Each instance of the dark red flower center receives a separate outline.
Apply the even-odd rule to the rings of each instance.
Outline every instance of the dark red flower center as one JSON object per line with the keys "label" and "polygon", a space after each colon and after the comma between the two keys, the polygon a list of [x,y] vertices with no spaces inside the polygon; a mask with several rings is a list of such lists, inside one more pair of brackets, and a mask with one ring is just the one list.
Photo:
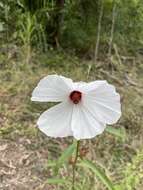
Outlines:
{"label": "dark red flower center", "polygon": [[78,104],[80,101],[82,97],[82,93],[79,91],[73,91],[69,94],[71,95],[69,96],[71,100],[74,104]]}

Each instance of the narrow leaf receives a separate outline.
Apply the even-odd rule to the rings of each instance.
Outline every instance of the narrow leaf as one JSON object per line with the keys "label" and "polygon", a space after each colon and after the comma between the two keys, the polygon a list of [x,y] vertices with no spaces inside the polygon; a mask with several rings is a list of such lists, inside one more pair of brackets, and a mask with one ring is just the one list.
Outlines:
{"label": "narrow leaf", "polygon": [[55,167],[56,166],[56,162],[54,161],[48,160],[47,165],[45,166],[50,167]]}
{"label": "narrow leaf", "polygon": [[58,161],[58,165],[62,165],[65,161],[66,160],[71,156],[75,149],[76,145],[76,144],[74,141],[73,144],[68,147],[62,154],[59,158]]}
{"label": "narrow leaf", "polygon": [[51,178],[47,179],[46,183],[51,184],[65,184],[67,180],[65,179],[54,178]]}
{"label": "narrow leaf", "polygon": [[100,167],[95,164],[94,165],[91,161],[87,160],[82,160],[80,164],[78,165],[81,166],[91,169],[95,174],[109,190],[115,190],[114,186],[110,180],[102,170]]}
{"label": "narrow leaf", "polygon": [[108,127],[107,126],[106,131],[118,137],[123,139],[124,141],[126,136],[125,129],[123,128],[117,128],[119,129],[112,127]]}
{"label": "narrow leaf", "polygon": [[63,165],[63,162],[64,164],[73,153],[75,149],[76,145],[76,142],[72,142],[74,143],[70,145],[62,154],[57,161],[54,169],[54,174],[57,175],[58,173],[59,168]]}
{"label": "narrow leaf", "polygon": [[0,32],[3,32],[4,30],[3,24],[4,23],[0,22]]}

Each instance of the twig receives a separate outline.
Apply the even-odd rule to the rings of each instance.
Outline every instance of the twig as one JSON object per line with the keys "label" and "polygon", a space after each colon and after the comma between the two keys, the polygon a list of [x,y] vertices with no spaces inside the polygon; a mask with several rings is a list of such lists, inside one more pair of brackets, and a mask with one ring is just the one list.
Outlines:
{"label": "twig", "polygon": [[94,56],[94,63],[96,63],[98,56],[98,52],[100,40],[101,30],[101,25],[103,14],[103,0],[101,0],[101,4],[99,16],[98,23],[97,35],[97,39],[96,44]]}
{"label": "twig", "polygon": [[102,68],[100,71],[103,75],[104,74],[109,78],[113,80],[121,86],[125,85],[124,84],[120,79],[112,75],[110,74],[112,73],[108,73],[108,72],[103,70]]}
{"label": "twig", "polygon": [[116,4],[115,0],[113,2],[112,15],[112,20],[111,33],[109,42],[109,46],[108,55],[110,59],[111,56],[112,46],[114,34],[115,25],[116,13]]}
{"label": "twig", "polygon": [[115,50],[115,54],[118,60],[119,65],[122,65],[122,61],[120,57],[120,56],[117,45],[115,44],[113,44],[114,50]]}

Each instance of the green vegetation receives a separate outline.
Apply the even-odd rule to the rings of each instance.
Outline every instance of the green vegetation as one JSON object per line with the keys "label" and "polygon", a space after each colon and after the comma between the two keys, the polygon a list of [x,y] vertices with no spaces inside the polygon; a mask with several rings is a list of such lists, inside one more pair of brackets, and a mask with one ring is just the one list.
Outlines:
{"label": "green vegetation", "polygon": [[[40,79],[46,75],[56,73],[78,80],[90,81],[98,79],[105,79],[114,84],[121,95],[122,107],[122,117],[118,123],[114,126],[114,129],[110,127],[101,135],[92,140],[82,141],[80,146],[88,149],[86,159],[79,163],[76,172],[76,190],[104,190],[108,189],[123,190],[142,190],[143,184],[143,118],[143,73],[143,55],[142,41],[143,37],[143,0],[93,0],[64,0],[6,0],[8,1],[1,0],[0,3],[0,189],[5,189],[48,190],[68,190],[71,186],[71,177],[72,167],[68,164],[68,160],[73,152],[72,138],[56,139],[52,139],[45,136],[36,128],[36,123],[37,119],[42,112],[53,104],[32,103],[30,99],[32,91]],[[101,173],[105,172],[106,176]],[[68,145],[72,145],[67,149]],[[88,160],[92,160],[91,164]]]}

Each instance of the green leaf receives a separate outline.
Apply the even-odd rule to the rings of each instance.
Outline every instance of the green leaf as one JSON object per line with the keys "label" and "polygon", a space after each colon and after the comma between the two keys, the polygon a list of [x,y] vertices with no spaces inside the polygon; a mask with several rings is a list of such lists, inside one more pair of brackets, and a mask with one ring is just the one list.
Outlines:
{"label": "green leaf", "polygon": [[74,143],[68,147],[62,154],[59,158],[57,163],[59,163],[57,164],[61,166],[73,153],[76,147],[76,142],[72,142]]}
{"label": "green leaf", "polygon": [[118,137],[123,139],[124,141],[126,137],[125,129],[123,128],[117,128],[119,129],[112,127],[108,127],[107,126],[106,131]]}
{"label": "green leaf", "polygon": [[87,160],[81,160],[81,163],[77,165],[81,166],[91,169],[95,174],[109,190],[115,190],[114,186],[110,180],[103,171],[100,167],[92,163],[91,161]]}
{"label": "green leaf", "polygon": [[2,22],[0,22],[0,32],[4,31],[4,27]]}
{"label": "green leaf", "polygon": [[50,167],[55,167],[56,166],[56,162],[51,160],[48,160],[47,165],[45,166]]}
{"label": "green leaf", "polygon": [[51,184],[64,184],[68,181],[65,179],[54,178],[50,178],[46,180],[46,183]]}
{"label": "green leaf", "polygon": [[115,190],[123,190],[125,187],[125,185],[123,184],[119,185],[115,185]]}
{"label": "green leaf", "polygon": [[74,143],[70,145],[61,155],[57,161],[48,160],[47,165],[47,167],[52,167],[54,172],[54,175],[57,175],[58,173],[59,168],[65,163],[66,163],[66,162],[68,159],[73,153],[76,147],[76,142],[72,142]]}
{"label": "green leaf", "polygon": [[[64,164],[73,153],[76,147],[76,142],[77,141],[73,142],[74,143],[70,145],[62,154],[57,161],[55,165],[54,172],[55,175],[59,174],[58,173],[59,168]],[[54,166],[54,162],[53,165],[51,162],[51,166]]]}

